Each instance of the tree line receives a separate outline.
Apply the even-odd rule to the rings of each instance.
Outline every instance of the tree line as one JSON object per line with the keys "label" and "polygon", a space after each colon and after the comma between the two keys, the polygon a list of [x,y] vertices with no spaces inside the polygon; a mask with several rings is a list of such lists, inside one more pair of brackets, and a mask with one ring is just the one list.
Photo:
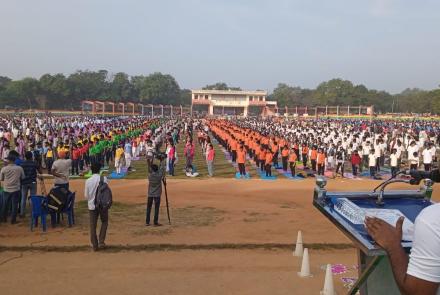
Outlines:
{"label": "tree line", "polygon": [[373,105],[377,112],[387,113],[391,112],[398,113],[425,113],[440,114],[440,89],[429,90],[413,89],[407,89],[398,94],[393,95],[385,91],[380,91],[368,88],[363,85],[355,85],[351,82],[347,80],[337,79],[332,80],[320,83],[315,89],[307,89],[282,83],[278,84],[269,98],[278,101],[278,106],[282,107],[286,106],[290,107],[297,106],[323,106],[327,105],[332,106],[342,105],[359,106],[368,106]]}
{"label": "tree line", "polygon": [[31,78],[26,78],[19,80],[13,80],[7,77],[0,76],[0,108],[43,109],[56,109],[77,110],[81,108],[81,101],[88,99],[122,102],[141,102],[147,104],[162,104],[187,105],[191,103],[191,92],[187,89],[181,89],[173,76],[160,73],[154,73],[147,76],[131,76],[122,72],[112,75],[106,70],[99,71],[78,71],[68,76],[61,74],[44,74],[39,79]]}
{"label": "tree line", "polygon": [[[44,74],[38,79],[28,77],[18,80],[14,80],[0,75],[0,108],[29,109],[54,109],[77,110],[81,108],[81,101],[87,99],[106,100],[119,102],[141,102],[145,104],[191,105],[191,90],[181,88],[173,76],[156,72],[146,76],[142,75],[132,76],[122,72],[111,74],[107,70],[92,71],[78,71],[67,76],[63,74]],[[303,88],[282,83],[278,84],[267,99],[277,101],[279,107],[339,105],[365,106],[374,105],[376,111],[382,112],[427,113],[440,114],[440,89],[429,90],[413,89],[407,89],[400,93],[393,95],[385,91],[369,89],[363,85],[355,85],[347,80],[334,79],[321,83],[314,89]],[[231,87],[222,81],[211,85],[207,85],[202,89],[221,90],[241,90],[241,87]]]}

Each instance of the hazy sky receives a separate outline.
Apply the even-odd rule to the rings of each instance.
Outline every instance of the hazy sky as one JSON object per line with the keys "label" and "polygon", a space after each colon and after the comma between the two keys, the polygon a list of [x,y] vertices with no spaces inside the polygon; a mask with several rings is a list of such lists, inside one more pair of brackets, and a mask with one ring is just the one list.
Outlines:
{"label": "hazy sky", "polygon": [[306,87],[316,87],[318,83],[336,77],[344,78],[371,88],[399,92],[407,87],[436,88],[440,83],[440,0],[280,0],[155,0],[0,0],[0,74],[16,79],[28,76],[39,77],[45,73],[71,73],[79,69],[106,69],[113,73],[123,71],[131,75],[146,74],[157,71],[173,74],[182,88],[196,88],[219,81],[247,89],[266,89],[270,91],[280,82]]}

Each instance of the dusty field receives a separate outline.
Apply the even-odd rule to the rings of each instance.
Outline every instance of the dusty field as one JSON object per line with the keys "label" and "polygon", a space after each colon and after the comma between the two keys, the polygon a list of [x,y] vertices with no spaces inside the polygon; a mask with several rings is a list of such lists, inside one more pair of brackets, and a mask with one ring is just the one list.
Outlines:
{"label": "dusty field", "polygon": [[[66,294],[144,294],[146,290],[154,294],[316,294],[322,288],[324,271],[320,267],[327,263],[339,263],[349,267],[349,272],[341,276],[356,277],[356,272],[352,267],[356,262],[356,257],[349,241],[312,206],[312,192],[314,184],[313,180],[297,181],[282,180],[272,181],[253,180],[239,181],[230,179],[190,180],[169,179],[168,184],[172,223],[168,226],[164,206],[161,212],[161,221],[165,226],[159,228],[145,227],[145,207],[147,182],[140,180],[115,180],[111,182],[116,203],[112,210],[107,242],[112,248],[102,253],[89,252],[88,219],[83,194],[84,180],[71,181],[72,189],[77,191],[77,224],[74,228],[59,227],[44,233],[38,230],[30,233],[27,220],[16,226],[0,225],[0,282],[3,287],[2,294],[23,294],[32,289],[32,294],[57,294],[61,285]],[[314,277],[310,279],[299,279],[296,274],[302,261],[291,256],[298,230],[302,230],[305,243],[311,246],[311,266]],[[376,181],[333,180],[329,182],[328,190],[367,190],[375,187]],[[24,282],[37,281],[46,286],[40,293]],[[334,281],[341,295],[346,290],[339,275]],[[435,189],[434,199],[440,199],[440,190]],[[58,282],[50,278],[56,274]]]}

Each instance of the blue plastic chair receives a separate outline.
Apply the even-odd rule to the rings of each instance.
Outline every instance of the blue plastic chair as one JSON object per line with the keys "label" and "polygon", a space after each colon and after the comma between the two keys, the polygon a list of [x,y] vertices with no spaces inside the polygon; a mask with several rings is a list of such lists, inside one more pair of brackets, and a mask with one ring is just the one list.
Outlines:
{"label": "blue plastic chair", "polygon": [[41,218],[41,222],[43,229],[44,233],[46,230],[46,217],[48,213],[47,210],[47,198],[44,196],[31,196],[32,212],[30,223],[30,227],[31,231],[33,231],[33,227],[38,225],[38,218]]}
{"label": "blue plastic chair", "polygon": [[51,213],[52,226],[54,227],[56,224],[60,224],[60,217],[64,214],[68,215],[67,216],[68,222],[69,227],[73,227],[71,226],[75,224],[74,210],[74,206],[76,193],[72,192],[68,197],[67,202],[63,210],[57,213]]}

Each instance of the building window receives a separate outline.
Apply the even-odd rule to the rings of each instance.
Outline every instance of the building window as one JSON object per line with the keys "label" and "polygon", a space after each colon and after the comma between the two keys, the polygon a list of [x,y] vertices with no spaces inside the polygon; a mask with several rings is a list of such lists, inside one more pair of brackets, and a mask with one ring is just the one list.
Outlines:
{"label": "building window", "polygon": [[253,101],[253,96],[250,96],[250,101]]}
{"label": "building window", "polygon": [[207,100],[208,99],[208,95],[205,95],[205,100]]}
{"label": "building window", "polygon": [[198,94],[194,95],[194,99],[198,99],[198,95],[196,95]]}

